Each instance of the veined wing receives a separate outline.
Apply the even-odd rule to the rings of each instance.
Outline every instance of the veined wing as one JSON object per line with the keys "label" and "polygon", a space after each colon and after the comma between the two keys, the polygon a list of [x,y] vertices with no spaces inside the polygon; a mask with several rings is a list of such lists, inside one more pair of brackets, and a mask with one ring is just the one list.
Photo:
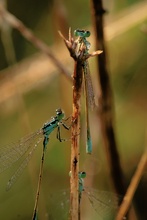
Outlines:
{"label": "veined wing", "polygon": [[118,208],[118,205],[120,201],[122,198],[114,193],[113,193],[106,191],[101,191],[89,188],[85,188],[85,191],[82,193],[85,193],[87,195],[90,202],[90,203],[94,209],[101,218],[102,219],[114,219],[114,217]]}
{"label": "veined wing", "polygon": [[59,220],[67,220],[69,217],[69,213],[70,197],[70,190],[61,190],[55,193],[50,193],[49,196],[49,202],[48,200],[49,208],[49,219],[57,220],[61,219]]}
{"label": "veined wing", "polygon": [[92,152],[92,143],[90,131],[89,116],[89,112],[88,108],[91,107],[92,109],[92,111],[95,106],[94,94],[93,89],[91,78],[89,70],[88,62],[86,61],[85,60],[83,69],[84,73],[84,77],[85,89],[85,94],[86,106],[85,110],[86,114],[86,120],[87,134],[86,149],[86,153],[91,154]]}
{"label": "veined wing", "polygon": [[12,143],[1,148],[0,149],[0,173],[7,169],[8,168],[26,153],[30,147],[34,144],[37,138],[39,139],[42,135],[43,137],[43,133],[42,129],[40,129],[34,133],[28,135],[22,138],[18,141],[16,143]]}
{"label": "veined wing", "polygon": [[16,181],[18,178],[22,173],[25,168],[28,164],[33,154],[33,153],[37,146],[41,141],[43,137],[44,136],[40,137],[37,141],[33,146],[31,150],[27,156],[23,161],[19,167],[12,176],[8,182],[6,188],[7,191],[10,190],[10,189]]}
{"label": "veined wing", "polygon": [[96,106],[95,101],[94,92],[91,78],[90,73],[88,61],[84,61],[83,70],[84,71],[85,85],[86,94],[87,98],[86,96],[88,103],[89,107],[93,110],[95,107]]}
{"label": "veined wing", "polygon": [[[84,200],[83,199],[84,196],[88,197],[89,203],[95,211],[97,213],[98,217],[97,219],[106,220],[114,219],[114,217],[118,208],[118,204],[120,199],[121,199],[121,196],[119,196],[114,193],[113,193],[106,191],[101,191],[91,188],[87,188],[86,186],[85,191],[82,192],[81,203],[82,204]],[[49,215],[50,219],[58,220],[59,219],[63,220],[67,220],[69,216],[69,214],[70,190],[62,190],[50,195],[49,202],[49,211],[50,209]],[[82,214],[82,209],[81,211],[81,216]]]}

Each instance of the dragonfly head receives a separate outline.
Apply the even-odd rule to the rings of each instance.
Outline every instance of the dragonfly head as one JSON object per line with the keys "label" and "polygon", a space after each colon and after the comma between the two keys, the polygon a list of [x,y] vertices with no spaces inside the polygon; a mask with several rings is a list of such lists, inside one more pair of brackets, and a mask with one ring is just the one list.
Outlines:
{"label": "dragonfly head", "polygon": [[86,172],[82,171],[80,171],[78,175],[80,179],[81,177],[82,179],[86,177]]}
{"label": "dragonfly head", "polygon": [[85,38],[89,37],[91,33],[89,32],[91,31],[77,29],[74,31],[74,35],[77,37],[80,37]]}
{"label": "dragonfly head", "polygon": [[[86,172],[82,171],[79,171],[78,176],[78,177],[83,179],[84,178],[86,177]],[[72,174],[70,170],[69,175],[70,177]]]}
{"label": "dragonfly head", "polygon": [[[79,181],[78,185],[79,183],[78,189],[80,194],[83,190],[84,192],[84,180],[83,180],[86,176],[86,172],[82,171],[81,170],[78,174],[78,180],[79,178],[78,182]],[[70,178],[72,174],[70,170],[69,174]]]}
{"label": "dragonfly head", "polygon": [[63,119],[65,114],[64,113],[60,108],[58,109],[56,109],[56,115],[58,119],[58,120],[62,120]]}

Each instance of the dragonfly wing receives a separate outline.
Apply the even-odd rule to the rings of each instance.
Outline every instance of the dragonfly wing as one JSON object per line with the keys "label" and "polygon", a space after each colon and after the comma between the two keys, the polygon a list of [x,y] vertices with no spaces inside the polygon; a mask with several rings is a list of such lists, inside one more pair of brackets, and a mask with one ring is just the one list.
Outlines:
{"label": "dragonfly wing", "polygon": [[[90,188],[90,189],[86,187],[84,192],[83,190],[83,192],[88,198],[91,205],[98,215],[99,217],[99,219],[103,219],[107,220],[114,219],[114,217],[118,207],[118,204],[120,197],[113,193],[112,193],[105,191],[100,191],[93,189]],[[50,219],[59,220],[57,219],[63,220],[67,220],[69,217],[70,194],[70,191],[68,190],[64,190],[62,191],[58,191],[57,193],[51,194],[50,195],[48,205],[49,203],[49,219]]]}
{"label": "dragonfly wing", "polygon": [[27,156],[23,161],[21,165],[19,167],[15,172],[8,182],[6,188],[7,192],[9,190],[16,181],[20,175],[21,175],[24,169],[28,164],[32,156],[34,151],[39,143],[41,142],[42,138],[40,138],[33,147]]}
{"label": "dragonfly wing", "polygon": [[88,61],[84,61],[83,69],[84,73],[85,83],[86,97],[88,104],[88,105],[92,110],[96,107],[95,100],[94,91],[91,78],[90,73],[90,71]]}
{"label": "dragonfly wing", "polygon": [[90,131],[89,116],[89,112],[88,108],[91,107],[93,109],[95,107],[95,103],[93,89],[92,83],[89,71],[88,61],[87,63],[85,60],[84,64],[85,66],[83,68],[84,72],[84,76],[85,80],[84,78],[85,85],[86,107],[85,111],[86,113],[86,120],[87,134],[86,149],[86,153],[91,154],[92,152],[92,143]]}
{"label": "dragonfly wing", "polygon": [[118,208],[118,206],[121,196],[119,196],[113,193],[105,191],[101,191],[93,189],[88,189],[86,187],[85,192],[87,195],[90,202],[90,203],[94,209],[98,214],[100,216],[103,218],[105,218],[109,217],[109,220],[111,215],[114,219],[114,217]]}
{"label": "dragonfly wing", "polygon": [[62,190],[55,193],[50,194],[49,199],[49,219],[57,220],[61,219],[59,220],[65,220],[69,219],[69,212],[70,196],[70,191],[68,190]]}
{"label": "dragonfly wing", "polygon": [[42,129],[41,129],[36,132],[28,135],[24,137],[17,142],[16,143],[12,143],[3,147],[4,148],[0,148],[0,173],[4,171],[4,170],[8,168],[14,163],[22,157],[34,143],[38,137],[43,135]]}

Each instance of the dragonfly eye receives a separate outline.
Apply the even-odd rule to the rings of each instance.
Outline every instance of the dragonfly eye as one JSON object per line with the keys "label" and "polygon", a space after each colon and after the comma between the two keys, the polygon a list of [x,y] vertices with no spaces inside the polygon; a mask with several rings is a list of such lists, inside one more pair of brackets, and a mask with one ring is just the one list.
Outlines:
{"label": "dragonfly eye", "polygon": [[82,179],[86,177],[86,172],[82,171],[80,172],[79,173],[79,178],[83,178]]}
{"label": "dragonfly eye", "polygon": [[58,115],[62,114],[62,110],[59,108],[60,109],[56,109],[56,114]]}
{"label": "dragonfly eye", "polygon": [[89,32],[91,31],[85,31],[85,37],[89,37],[91,33]]}
{"label": "dragonfly eye", "polygon": [[83,31],[78,29],[77,29],[74,31],[74,35],[77,37],[79,37],[81,32]]}
{"label": "dragonfly eye", "polygon": [[84,38],[89,37],[91,33],[89,32],[91,31],[77,29],[74,31],[74,35],[77,37],[80,37]]}

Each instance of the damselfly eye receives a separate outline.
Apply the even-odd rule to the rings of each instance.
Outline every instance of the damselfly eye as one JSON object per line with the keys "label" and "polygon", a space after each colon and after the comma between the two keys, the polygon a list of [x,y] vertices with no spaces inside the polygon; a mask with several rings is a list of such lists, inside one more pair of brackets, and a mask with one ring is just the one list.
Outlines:
{"label": "damselfly eye", "polygon": [[86,172],[82,171],[80,172],[79,173],[79,178],[83,178],[82,179],[86,177]]}
{"label": "damselfly eye", "polygon": [[91,31],[85,31],[85,37],[89,37],[91,33],[89,32]]}
{"label": "damselfly eye", "polygon": [[74,31],[74,34],[75,36],[85,38],[90,36],[90,31],[77,29]]}
{"label": "damselfly eye", "polygon": [[77,31],[76,29],[74,32],[75,37],[76,36],[78,36]]}
{"label": "damselfly eye", "polygon": [[79,37],[83,31],[84,30],[77,29],[74,31],[74,35],[77,37]]}
{"label": "damselfly eye", "polygon": [[62,114],[62,110],[60,109],[56,109],[56,114],[58,115]]}

